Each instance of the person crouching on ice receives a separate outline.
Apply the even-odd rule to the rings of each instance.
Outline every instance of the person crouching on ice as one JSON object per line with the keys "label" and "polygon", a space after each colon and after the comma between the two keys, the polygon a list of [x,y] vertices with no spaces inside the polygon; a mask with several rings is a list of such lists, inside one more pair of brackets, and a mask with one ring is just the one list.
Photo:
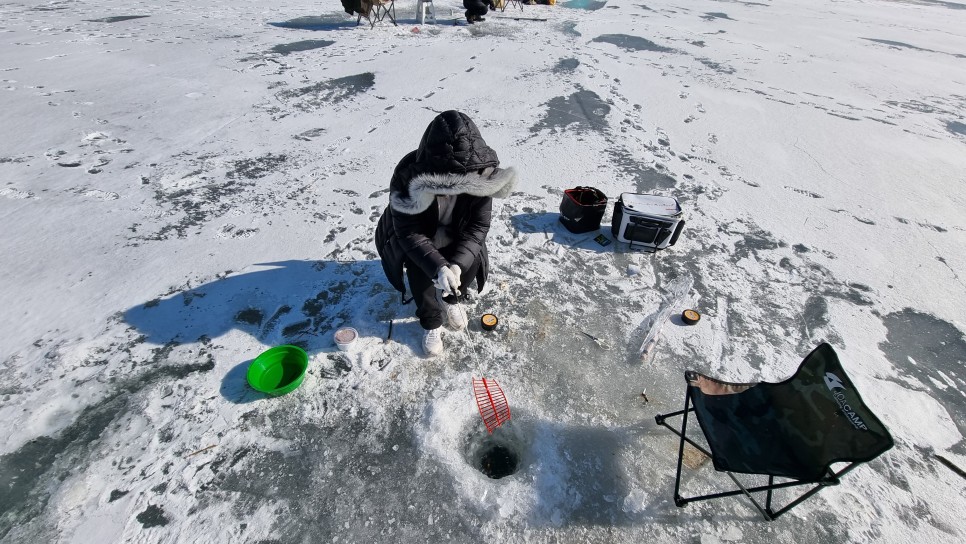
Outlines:
{"label": "person crouching on ice", "polygon": [[442,351],[441,327],[446,322],[452,330],[463,330],[467,323],[466,313],[459,303],[450,304],[442,300],[455,301],[475,278],[478,292],[482,290],[488,275],[489,266],[485,242],[491,223],[492,199],[510,196],[517,175],[513,168],[500,169],[496,152],[486,144],[474,122],[465,114],[452,110],[439,114],[426,128],[417,149],[406,154],[397,165],[390,182],[389,205],[381,216],[376,230],[375,243],[389,282],[405,296],[404,269],[417,307],[416,314],[424,331],[423,346],[427,355],[434,356]]}
{"label": "person crouching on ice", "polygon": [[485,20],[482,16],[488,12],[488,8],[495,10],[494,0],[463,0],[463,4],[466,9],[465,15],[468,23],[472,24],[476,22],[481,22]]}

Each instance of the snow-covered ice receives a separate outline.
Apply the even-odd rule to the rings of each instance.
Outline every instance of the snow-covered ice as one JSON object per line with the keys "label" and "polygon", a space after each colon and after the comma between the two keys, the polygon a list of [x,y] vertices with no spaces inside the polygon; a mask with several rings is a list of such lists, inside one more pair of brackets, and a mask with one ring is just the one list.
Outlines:
{"label": "snow-covered ice", "polygon": [[[228,0],[16,0],[0,4],[0,281],[0,425],[0,541],[5,542],[941,542],[966,538],[966,483],[948,464],[966,469],[966,281],[966,3],[934,0],[593,0],[574,0],[491,13],[482,25],[453,25],[464,9],[457,0],[435,1],[439,25],[416,25],[415,0],[395,2],[397,22],[358,25],[336,2]],[[896,447],[771,524],[741,498],[673,506],[676,437],[654,423],[654,414],[680,409],[686,368],[736,381],[781,380],[823,339],[834,345],[865,399],[894,435]],[[436,114],[450,108],[469,113],[506,166],[516,166],[522,179],[513,196],[496,204],[489,244],[493,269],[487,290],[469,302],[470,330],[444,333],[445,355],[424,359],[418,322],[387,283],[371,241],[393,168]],[[652,255],[566,231],[556,218],[563,189],[596,186],[610,197],[602,232],[610,237],[611,205],[622,191],[674,196],[684,207],[685,231],[676,246]],[[285,397],[263,398],[245,384],[246,367],[259,352],[282,343],[298,343],[311,355],[305,384]],[[514,419],[488,437],[471,394],[472,377],[497,378],[510,401]],[[482,475],[477,456],[494,443],[516,454],[517,471],[501,480]],[[706,463],[684,483],[694,493],[730,482]],[[352,351],[338,351],[331,333],[350,325],[361,335]],[[476,320],[487,311],[500,317],[499,329],[483,333]],[[657,320],[657,342],[642,363],[639,349]],[[686,306],[702,312],[701,322],[687,327],[677,316]]]}

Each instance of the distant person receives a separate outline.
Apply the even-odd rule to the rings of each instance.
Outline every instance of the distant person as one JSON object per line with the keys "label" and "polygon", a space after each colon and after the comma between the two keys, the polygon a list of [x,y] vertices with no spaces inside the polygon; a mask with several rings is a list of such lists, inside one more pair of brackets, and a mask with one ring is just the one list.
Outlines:
{"label": "distant person", "polygon": [[488,8],[495,10],[496,8],[493,0],[463,0],[463,4],[466,9],[466,18],[469,24],[486,20],[482,16],[488,12]]}
{"label": "distant person", "polygon": [[492,198],[504,198],[509,195],[516,179],[514,168],[500,169],[496,152],[486,144],[474,122],[466,114],[451,110],[440,114],[427,126],[417,149],[406,154],[397,165],[390,182],[389,205],[383,213],[376,228],[375,241],[388,281],[405,295],[404,270],[416,305],[416,315],[424,331],[423,347],[427,355],[438,355],[443,349],[441,327],[446,323],[454,330],[463,330],[467,323],[466,313],[457,300],[474,279],[480,292],[488,276],[489,264],[485,242],[491,223]]}

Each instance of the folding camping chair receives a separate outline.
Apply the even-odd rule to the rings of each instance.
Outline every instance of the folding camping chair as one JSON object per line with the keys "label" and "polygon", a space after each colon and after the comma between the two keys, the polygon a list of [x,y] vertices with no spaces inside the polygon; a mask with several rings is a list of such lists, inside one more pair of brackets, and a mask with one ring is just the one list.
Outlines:
{"label": "folding camping chair", "polygon": [[395,26],[398,26],[395,20],[394,0],[360,0],[359,5],[357,23],[358,26],[365,17],[370,24],[370,28],[373,28],[376,22],[381,22],[387,15]]}
{"label": "folding camping chair", "polygon": [[[828,343],[822,343],[808,355],[791,378],[779,383],[728,383],[691,371],[684,373],[687,384],[684,410],[655,416],[656,422],[680,436],[674,494],[675,506],[682,507],[691,502],[745,494],[767,520],[774,520],[829,485],[837,485],[841,477],[859,465],[872,460],[892,447],[894,442],[888,431],[863,402],[858,392],[842,368],[836,353]],[[685,441],[712,459],[715,470],[727,473],[739,489],[685,498],[680,493]],[[814,486],[778,510],[772,509],[772,492],[776,490],[797,486]],[[687,436],[688,416],[692,411],[695,415],[709,447],[710,452]],[[768,475],[768,484],[748,488],[740,482],[733,473]],[[683,414],[680,431],[670,426],[665,419]],[[766,492],[765,506],[760,505],[752,494]],[[850,464],[835,472],[830,465],[842,462]]]}
{"label": "folding camping chair", "polygon": [[508,6],[515,4],[523,11],[523,4],[522,0],[494,0],[494,6],[500,8],[501,12],[505,12]]}

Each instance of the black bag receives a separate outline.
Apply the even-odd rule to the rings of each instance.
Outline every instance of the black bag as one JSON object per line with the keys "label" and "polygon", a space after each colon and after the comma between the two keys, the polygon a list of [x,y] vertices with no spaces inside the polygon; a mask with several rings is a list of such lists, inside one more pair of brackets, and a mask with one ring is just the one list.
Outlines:
{"label": "black bag", "polygon": [[605,194],[596,188],[580,186],[575,188],[565,190],[560,207],[560,221],[571,233],[583,233],[599,229],[607,203],[607,198]]}

